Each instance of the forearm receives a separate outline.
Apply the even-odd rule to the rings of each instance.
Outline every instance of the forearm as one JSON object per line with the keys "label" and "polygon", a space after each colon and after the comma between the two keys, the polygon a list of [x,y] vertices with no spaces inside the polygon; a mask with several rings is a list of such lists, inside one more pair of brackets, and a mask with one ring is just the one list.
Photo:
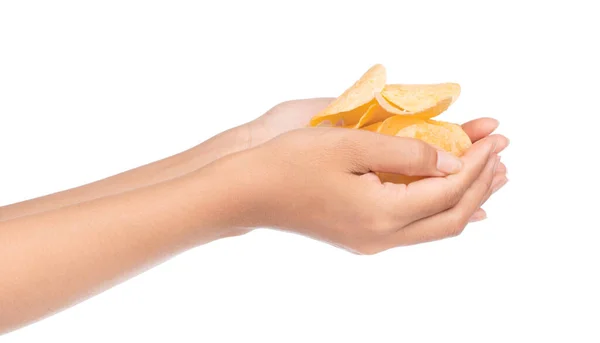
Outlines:
{"label": "forearm", "polygon": [[183,175],[199,168],[225,155],[245,149],[251,144],[248,124],[224,132],[184,152],[89,184],[7,206],[0,207],[0,222],[23,216],[46,211],[103,197],[162,182]]}
{"label": "forearm", "polygon": [[0,223],[0,334],[44,317],[100,292],[174,255],[194,246],[231,234],[222,216],[225,207],[231,209],[227,192],[219,188],[214,179],[199,178],[193,173],[186,176],[143,188],[71,206],[53,210]]}

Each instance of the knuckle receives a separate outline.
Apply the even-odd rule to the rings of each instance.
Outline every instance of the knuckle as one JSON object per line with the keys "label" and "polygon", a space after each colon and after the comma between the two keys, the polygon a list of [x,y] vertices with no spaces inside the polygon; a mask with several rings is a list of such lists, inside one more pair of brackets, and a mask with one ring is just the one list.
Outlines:
{"label": "knuckle", "polygon": [[406,163],[406,173],[411,176],[420,173],[424,169],[428,169],[434,163],[433,159],[432,148],[425,143],[416,139],[407,139],[406,143],[406,149],[405,153],[407,158],[405,159]]}

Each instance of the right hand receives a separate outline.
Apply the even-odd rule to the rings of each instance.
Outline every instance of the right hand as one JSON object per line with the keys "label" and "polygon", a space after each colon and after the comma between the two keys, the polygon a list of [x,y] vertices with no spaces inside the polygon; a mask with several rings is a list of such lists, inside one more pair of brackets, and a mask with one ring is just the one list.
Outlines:
{"label": "right hand", "polygon": [[[459,159],[416,139],[387,136],[366,131],[334,128],[306,128],[285,133],[255,148],[225,157],[204,170],[226,183],[236,192],[231,198],[230,225],[238,227],[271,227],[294,232],[315,238],[360,254],[373,254],[393,247],[420,243],[454,236],[460,233],[492,192],[494,177],[500,164],[497,154],[508,145],[508,140],[502,135],[487,136],[478,141]],[[381,183],[374,172],[383,172],[407,175],[433,176],[407,185]]]}

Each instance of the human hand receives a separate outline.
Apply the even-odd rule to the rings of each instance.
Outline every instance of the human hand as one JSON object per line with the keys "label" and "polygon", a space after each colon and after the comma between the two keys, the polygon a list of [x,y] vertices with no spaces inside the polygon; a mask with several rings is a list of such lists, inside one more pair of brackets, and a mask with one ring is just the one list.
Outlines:
{"label": "human hand", "polygon": [[[474,127],[472,134],[476,142],[460,160],[419,140],[381,135],[366,131],[329,128],[311,128],[295,130],[277,137],[253,149],[221,159],[204,170],[214,180],[236,190],[228,203],[235,208],[235,214],[228,214],[229,225],[240,227],[271,227],[303,234],[362,254],[372,254],[397,246],[415,244],[452,236],[461,232],[492,191],[494,179],[499,179],[502,172],[497,154],[507,146],[508,141],[504,136],[494,135],[479,139],[478,134],[484,131],[481,127]],[[408,175],[433,176],[407,185],[381,183],[374,172],[384,172]],[[463,165],[459,173],[453,166],[452,161]]]}
{"label": "human hand", "polygon": [[[243,126],[243,130],[246,135],[248,143],[241,150],[253,147],[263,143],[279,135],[296,129],[303,128],[315,114],[319,112],[336,98],[313,98],[311,99],[302,99],[286,101],[279,104],[273,107],[263,115]],[[499,122],[495,119],[487,117],[483,117],[469,121],[461,125],[463,129],[470,138],[473,143],[491,134],[497,129]],[[498,190],[508,182],[506,166],[501,162],[497,169],[497,173],[494,177],[492,188],[494,192]],[[484,209],[480,209],[472,216],[471,221],[478,221],[487,218]]]}

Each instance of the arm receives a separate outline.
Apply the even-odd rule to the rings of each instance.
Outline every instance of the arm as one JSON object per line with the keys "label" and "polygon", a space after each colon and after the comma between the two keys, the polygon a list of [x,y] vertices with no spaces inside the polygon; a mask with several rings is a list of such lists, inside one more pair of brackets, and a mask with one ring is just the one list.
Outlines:
{"label": "arm", "polygon": [[[76,188],[2,207],[0,205],[0,222],[19,217],[49,210],[111,195],[160,182],[180,176],[197,169],[225,155],[255,146],[291,130],[304,127],[314,113],[318,112],[333,100],[331,97],[288,101],[277,105],[258,118],[248,123],[224,132],[195,147],[181,153],[117,175]],[[488,135],[496,129],[498,122],[490,118],[481,118],[464,124],[463,128],[474,142]]]}
{"label": "arm", "polygon": [[232,208],[232,202],[222,200],[228,197],[226,189],[215,185],[214,180],[196,176],[192,173],[187,176],[127,192],[75,205],[15,219],[0,224],[0,334],[44,317],[100,292],[188,248],[235,233],[227,230],[216,214]]}
{"label": "arm", "polygon": [[[439,151],[423,142],[356,130],[330,130],[304,129],[283,135],[257,147],[224,157],[194,172],[156,184],[113,195],[14,219],[0,223],[0,333],[9,331],[49,315],[105,290],[170,257],[196,246],[224,237],[237,235],[255,227],[273,227],[295,232],[361,253],[374,253],[400,245],[414,244],[446,237],[460,231],[494,189],[494,180],[503,181],[503,176],[494,170],[498,162],[495,154],[509,144],[501,135],[480,140],[458,163],[464,166],[459,173],[447,176],[439,161],[456,158]],[[382,184],[371,171],[434,176],[408,185]],[[447,228],[448,221],[456,224]]]}
{"label": "arm", "polygon": [[23,216],[46,211],[95,199],[162,182],[186,174],[203,166],[227,154],[246,149],[251,143],[251,125],[243,125],[224,132],[210,139],[203,143],[183,152],[149,164],[79,187],[2,207],[0,207],[0,222]]}

